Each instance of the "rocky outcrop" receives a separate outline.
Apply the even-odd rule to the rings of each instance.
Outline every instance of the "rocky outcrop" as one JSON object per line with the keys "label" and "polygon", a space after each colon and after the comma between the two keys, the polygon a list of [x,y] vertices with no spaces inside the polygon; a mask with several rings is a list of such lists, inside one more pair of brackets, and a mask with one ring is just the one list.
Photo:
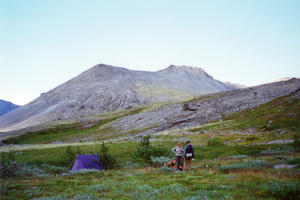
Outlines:
{"label": "rocky outcrop", "polygon": [[176,101],[190,99],[196,96],[212,93],[236,89],[236,86],[225,84],[219,81],[215,80],[201,68],[182,66],[171,66],[164,70],[153,72],[135,71],[107,65],[99,64],[84,72],[78,76],[59,86],[48,92],[44,93],[38,98],[26,105],[0,118],[0,132],[14,130],[46,122],[83,117],[95,115],[109,111],[121,109],[129,109],[135,106],[160,102]]}

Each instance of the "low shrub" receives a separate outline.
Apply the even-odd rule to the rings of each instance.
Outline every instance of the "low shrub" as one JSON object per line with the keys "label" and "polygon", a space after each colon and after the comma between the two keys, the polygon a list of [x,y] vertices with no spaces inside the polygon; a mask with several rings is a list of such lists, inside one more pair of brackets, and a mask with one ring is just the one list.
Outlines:
{"label": "low shrub", "polygon": [[[178,183],[175,183],[170,185],[162,187],[158,189],[155,188],[149,185],[143,185],[137,186],[131,195],[132,199],[161,199],[158,197],[164,197],[168,194],[177,195],[179,195],[188,191],[186,187]],[[166,198],[161,198],[164,199]]]}
{"label": "low shrub", "polygon": [[163,173],[173,172],[173,169],[166,166],[163,166],[157,170],[160,172],[165,172]]}
{"label": "low shrub", "polygon": [[164,164],[170,161],[171,159],[171,158],[164,156],[159,157],[155,157],[151,156],[151,161],[154,165],[156,167],[160,167]]}
{"label": "low shrub", "polygon": [[11,153],[6,153],[2,152],[1,155],[1,161],[0,166],[1,178],[6,178],[15,176],[15,172],[20,170],[20,166],[18,162],[15,161],[15,156]]}
{"label": "low shrub", "polygon": [[186,192],[189,190],[186,187],[178,183],[176,183],[160,188],[160,190],[159,191],[161,195],[164,195],[168,193],[179,194],[181,194]]}
{"label": "low shrub", "polygon": [[290,148],[286,148],[282,150],[280,149],[269,149],[261,151],[260,155],[261,154],[263,156],[270,156],[284,154],[293,154],[293,150]]}
{"label": "low shrub", "polygon": [[244,139],[249,142],[250,141],[254,141],[260,139],[258,137],[254,136],[249,136]]}
{"label": "low shrub", "polygon": [[149,165],[153,164],[151,160],[151,157],[163,157],[161,156],[169,157],[171,152],[164,148],[160,148],[156,147],[150,145],[150,140],[151,136],[146,136],[142,138],[140,143],[139,146],[136,151],[131,154],[130,156],[133,161],[139,163],[143,165]]}
{"label": "low shrub", "polygon": [[46,173],[53,174],[53,175],[57,174],[68,173],[69,171],[70,170],[66,167],[55,166],[46,164],[42,164],[41,167],[41,168],[45,170]]}
{"label": "low shrub", "polygon": [[81,174],[82,175],[92,173],[99,173],[103,172],[96,169],[81,169],[83,170],[73,171],[72,174]]}
{"label": "low shrub", "polygon": [[273,149],[269,149],[261,151],[261,155],[265,155],[266,156],[271,155],[269,156],[274,155],[278,155],[283,153],[284,152],[279,149],[271,150]]}
{"label": "low shrub", "polygon": [[159,190],[156,189],[148,185],[141,185],[136,187],[135,192],[132,192],[131,195],[132,199],[154,199],[158,198],[155,196],[159,195]]}
{"label": "low shrub", "polygon": [[211,139],[210,138],[207,142],[207,145],[210,146],[224,146],[224,144],[221,139],[215,138]]}
{"label": "low shrub", "polygon": [[209,169],[217,168],[221,166],[221,164],[219,163],[205,163],[199,166],[200,168]]}
{"label": "low shrub", "polygon": [[258,170],[263,169],[268,167],[272,167],[274,166],[269,163],[267,163],[263,161],[258,160],[255,160],[251,161],[247,161],[241,164],[240,164],[227,165],[219,167],[218,170],[225,173],[233,172],[241,170]]}
{"label": "low shrub", "polygon": [[297,165],[295,166],[300,167],[300,158],[293,158],[295,159],[291,159],[287,160],[287,164],[293,165]]}
{"label": "low shrub", "polygon": [[184,198],[184,200],[205,200],[216,199],[221,200],[234,199],[228,195],[225,195],[221,192],[217,190],[207,190],[201,189],[197,191],[197,195],[191,196]]}
{"label": "low shrub", "polygon": [[9,187],[8,182],[5,182],[1,181],[0,188],[0,195],[3,195],[8,193],[9,189]]}
{"label": "low shrub", "polygon": [[55,175],[56,174],[66,173],[69,172],[68,168],[64,167],[51,166],[51,165],[44,164],[40,166],[34,164],[20,163],[16,162],[13,154],[6,154],[2,153],[1,156],[1,178],[7,178],[16,176],[25,177],[29,177],[27,176],[34,177],[50,177]]}
{"label": "low shrub", "polygon": [[125,166],[124,164],[123,167],[125,169],[137,169],[141,167],[139,164],[140,163],[134,163],[130,161],[127,161]]}
{"label": "low shrub", "polygon": [[232,156],[227,156],[227,158],[238,159],[242,159],[249,158],[249,156],[245,155],[236,155]]}
{"label": "low shrub", "polygon": [[42,168],[36,165],[27,165],[25,162],[24,164],[20,164],[20,169],[17,171],[15,173],[16,176],[27,177],[29,176],[34,177],[50,177],[55,175],[48,173]]}
{"label": "low shrub", "polygon": [[109,192],[111,189],[111,185],[110,185],[103,183],[102,184],[92,185],[88,186],[86,189],[87,192],[92,193],[98,193]]}
{"label": "low shrub", "polygon": [[269,184],[264,186],[264,188],[268,194],[269,194],[275,198],[278,199],[292,200],[296,199],[300,199],[300,188],[299,186],[300,182],[270,182]]}
{"label": "low shrub", "polygon": [[97,200],[100,199],[96,196],[91,194],[82,194],[76,195],[72,198],[68,198],[67,194],[62,194],[62,195],[51,197],[46,197],[34,198],[31,200]]}

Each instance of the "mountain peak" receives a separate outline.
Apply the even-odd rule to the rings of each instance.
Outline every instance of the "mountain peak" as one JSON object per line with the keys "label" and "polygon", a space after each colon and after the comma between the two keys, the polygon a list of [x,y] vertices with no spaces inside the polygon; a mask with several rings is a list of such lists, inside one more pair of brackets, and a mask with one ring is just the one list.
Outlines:
{"label": "mountain peak", "polygon": [[212,78],[212,76],[211,76],[205,72],[202,68],[198,67],[195,67],[183,65],[180,66],[176,65],[170,65],[169,67],[163,70],[160,71],[163,72],[172,72],[181,73],[185,73],[193,75],[197,75],[196,74],[207,77],[208,78]]}
{"label": "mountain peak", "polygon": [[160,102],[186,100],[199,95],[236,89],[214,79],[201,68],[197,67],[181,66],[172,65],[165,69],[157,72],[149,72],[130,70],[125,68],[102,64],[98,64],[77,76],[42,95],[29,104],[3,116],[0,121],[0,131],[14,130],[42,123],[58,120],[86,117],[120,109],[127,109],[138,106]]}

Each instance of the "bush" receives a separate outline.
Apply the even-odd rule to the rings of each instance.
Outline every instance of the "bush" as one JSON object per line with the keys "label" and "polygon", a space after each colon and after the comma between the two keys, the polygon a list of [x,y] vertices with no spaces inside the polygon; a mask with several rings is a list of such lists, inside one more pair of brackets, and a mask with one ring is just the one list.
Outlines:
{"label": "bush", "polygon": [[220,171],[226,173],[232,172],[240,170],[258,170],[263,169],[269,167],[273,166],[272,165],[263,161],[257,160],[253,160],[255,161],[247,161],[241,164],[237,164],[229,165],[222,166],[217,169]]}
{"label": "bush", "polygon": [[249,142],[250,141],[258,140],[259,138],[255,136],[249,136],[244,139]]}
{"label": "bush", "polygon": [[272,182],[267,185],[264,186],[265,190],[276,199],[283,199],[287,200],[300,199],[300,191],[299,182]]}
{"label": "bush", "polygon": [[112,154],[108,153],[109,148],[105,146],[104,141],[101,146],[100,151],[98,153],[98,158],[100,162],[102,162],[97,164],[100,166],[101,166],[101,163],[105,170],[108,170],[116,168],[119,166],[118,163],[117,159]]}
{"label": "bush", "polygon": [[178,183],[176,183],[163,187],[160,188],[160,194],[164,195],[168,193],[177,194],[181,194],[187,192],[188,192],[188,191],[187,187],[184,186]]}
{"label": "bush", "polygon": [[139,145],[139,147],[137,147],[137,151],[133,152],[134,153],[130,155],[131,159],[135,162],[147,165],[152,164],[151,157],[159,157],[163,156],[167,157],[169,156],[171,152],[164,148],[160,148],[154,147],[150,145],[150,140],[151,136],[146,136],[144,137],[143,137]]}
{"label": "bush", "polygon": [[190,196],[186,198],[183,199],[186,200],[204,200],[217,199],[219,200],[234,199],[228,195],[225,194],[225,195],[221,192],[217,190],[212,190],[212,191],[201,189],[197,191],[198,196]]}
{"label": "bush", "polygon": [[293,139],[294,139],[292,144],[296,151],[300,150],[300,133],[297,133],[293,135]]}
{"label": "bush", "polygon": [[41,167],[41,168],[45,170],[45,172],[51,174],[55,175],[57,174],[68,173],[69,171],[67,167],[63,167],[50,165],[46,164],[42,164]]}
{"label": "bush", "polygon": [[15,159],[14,155],[10,153],[11,154],[6,154],[2,153],[1,156],[1,178],[6,178],[10,177],[19,176],[24,177],[22,176],[41,177],[48,177],[53,176],[56,174],[64,173],[69,171],[68,168],[62,167],[53,166],[45,164],[41,166],[35,165],[36,164],[30,165],[26,163],[18,163]]}
{"label": "bush", "polygon": [[217,138],[212,138],[214,139],[210,139],[207,141],[207,145],[210,146],[224,146],[224,144],[221,140]]}
{"label": "bush", "polygon": [[24,164],[20,164],[20,169],[14,173],[16,174],[14,175],[24,177],[24,176],[39,177],[50,177],[54,175],[48,173],[43,169],[39,167],[36,165],[27,165],[25,162]]}
{"label": "bush", "polygon": [[15,156],[11,153],[6,153],[2,152],[1,155],[1,163],[0,168],[1,174],[1,178],[6,178],[16,176],[15,173],[15,172],[20,170],[20,166],[18,162],[15,161]]}
{"label": "bush", "polygon": [[270,156],[284,154],[293,154],[293,149],[285,147],[283,150],[277,149],[271,150],[273,149],[268,149],[263,151],[262,150],[260,154],[264,156]]}
{"label": "bush", "polygon": [[295,166],[300,167],[300,158],[293,158],[295,159],[291,159],[287,160],[287,163],[291,165],[297,165]]}
{"label": "bush", "polygon": [[159,157],[155,157],[151,156],[151,161],[154,165],[156,167],[160,167],[164,164],[170,161],[171,159],[171,158],[164,156]]}
{"label": "bush", "polygon": [[157,170],[161,172],[167,172],[165,173],[172,172],[173,172],[173,169],[166,166],[163,166]]}
{"label": "bush", "polygon": [[62,164],[63,162],[63,166],[68,167],[70,168],[72,164],[76,158],[78,154],[82,154],[82,153],[79,148],[78,145],[76,151],[72,149],[70,145],[69,145],[66,150],[63,154],[59,156],[59,160],[60,160]]}

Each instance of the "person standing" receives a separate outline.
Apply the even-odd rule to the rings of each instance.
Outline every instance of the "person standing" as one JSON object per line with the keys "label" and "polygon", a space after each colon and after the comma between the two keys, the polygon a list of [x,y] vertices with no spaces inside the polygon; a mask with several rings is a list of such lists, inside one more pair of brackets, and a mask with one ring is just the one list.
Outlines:
{"label": "person standing", "polygon": [[194,153],[192,145],[191,146],[190,141],[187,141],[186,144],[184,152],[185,162],[185,164],[186,170],[190,170],[191,168],[191,162],[193,158],[194,160]]}
{"label": "person standing", "polygon": [[183,148],[182,148],[180,143],[178,143],[176,148],[175,146],[172,150],[175,154],[177,167],[177,170],[182,170],[183,168],[183,157],[182,153],[184,152]]}

